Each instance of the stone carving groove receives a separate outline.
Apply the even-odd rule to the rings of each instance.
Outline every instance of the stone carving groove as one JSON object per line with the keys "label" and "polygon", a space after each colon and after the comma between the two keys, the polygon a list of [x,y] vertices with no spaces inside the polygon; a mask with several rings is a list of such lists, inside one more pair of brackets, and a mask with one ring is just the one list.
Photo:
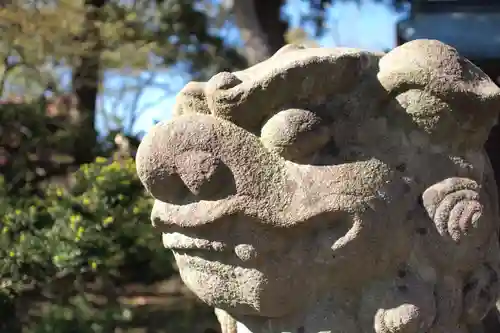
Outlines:
{"label": "stone carving groove", "polygon": [[290,332],[321,333],[473,333],[499,296],[500,254],[498,240],[499,216],[494,178],[483,146],[500,110],[500,89],[480,70],[447,45],[431,40],[415,40],[384,54],[344,48],[305,48],[287,45],[268,60],[240,72],[217,74],[207,82],[190,82],[178,95],[172,120],[156,125],[144,138],[136,154],[138,175],[155,201],[152,216],[153,227],[161,233],[165,247],[172,250],[184,282],[201,300],[214,307],[224,333],[279,333]]}

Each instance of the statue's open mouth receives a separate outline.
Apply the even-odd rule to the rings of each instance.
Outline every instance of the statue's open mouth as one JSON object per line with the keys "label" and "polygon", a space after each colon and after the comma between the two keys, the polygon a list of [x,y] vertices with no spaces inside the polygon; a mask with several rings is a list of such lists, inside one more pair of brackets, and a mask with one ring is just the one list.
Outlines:
{"label": "statue's open mouth", "polygon": [[162,240],[164,247],[173,250],[199,250],[221,252],[226,251],[227,245],[219,241],[211,241],[203,239],[189,237],[177,232],[171,233],[162,233]]}

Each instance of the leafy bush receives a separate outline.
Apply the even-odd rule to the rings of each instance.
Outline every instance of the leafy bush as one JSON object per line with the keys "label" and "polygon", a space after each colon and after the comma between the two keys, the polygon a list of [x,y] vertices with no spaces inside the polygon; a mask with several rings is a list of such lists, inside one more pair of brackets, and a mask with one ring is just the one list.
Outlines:
{"label": "leafy bush", "polygon": [[[132,158],[112,161],[105,158],[98,158],[95,163],[82,166],[72,177],[69,188],[52,185],[45,190],[42,196],[13,196],[0,191],[0,254],[4,259],[0,272],[0,322],[7,323],[15,319],[12,314],[23,299],[38,296],[66,283],[66,287],[60,288],[66,296],[60,298],[64,311],[53,306],[50,312],[51,323],[58,322],[72,323],[69,330],[56,329],[45,321],[40,322],[38,327],[32,332],[91,332],[76,330],[75,320],[85,321],[84,309],[92,305],[82,299],[74,305],[74,296],[79,294],[86,283],[100,279],[115,286],[131,280],[146,283],[154,280],[171,276],[174,272],[170,253],[162,248],[160,236],[152,231],[149,221],[152,201],[145,195],[136,173]],[[116,308],[116,313],[99,312],[107,319],[120,317],[124,310]],[[4,328],[6,332],[16,332],[11,328]],[[74,311],[82,312],[78,317]],[[92,322],[97,325],[98,319]]]}
{"label": "leafy bush", "polygon": [[18,195],[22,192],[31,194],[38,193],[40,185],[53,176],[59,176],[66,175],[70,169],[75,167],[73,159],[74,132],[72,123],[68,116],[52,115],[47,112],[50,105],[44,99],[29,101],[17,100],[0,101],[0,172],[5,178],[4,186],[10,194]]}
{"label": "leafy bush", "polygon": [[[149,317],[152,313],[133,310],[130,304],[120,301],[120,291],[140,285],[145,290],[151,290],[144,286],[150,283],[153,290],[155,283],[170,278],[175,272],[170,252],[163,249],[160,236],[152,230],[149,221],[152,202],[145,193],[137,176],[132,155],[139,140],[122,135],[117,143],[118,133],[112,133],[100,143],[98,149],[104,157],[113,154],[114,158],[101,157],[91,164],[79,166],[75,163],[74,133],[70,112],[53,112],[50,102],[42,99],[32,101],[14,100],[0,103],[0,176],[0,222],[0,255],[4,258],[0,269],[0,332],[13,333],[86,333],[113,332],[117,326],[134,325],[131,318],[141,321],[144,316]],[[189,327],[182,310],[168,321]]]}

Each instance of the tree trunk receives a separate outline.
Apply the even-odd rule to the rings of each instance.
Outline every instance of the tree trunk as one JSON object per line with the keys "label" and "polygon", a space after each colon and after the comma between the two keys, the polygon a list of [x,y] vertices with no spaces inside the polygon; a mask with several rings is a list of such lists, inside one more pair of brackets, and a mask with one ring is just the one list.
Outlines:
{"label": "tree trunk", "polygon": [[100,58],[102,47],[99,28],[94,24],[99,15],[99,10],[106,4],[107,0],[85,0],[86,14],[86,18],[83,31],[79,38],[82,43],[88,43],[89,46],[81,57],[78,66],[74,69],[72,80],[73,90],[78,100],[79,118],[78,120],[77,133],[74,144],[74,153],[75,163],[79,165],[94,161],[97,139],[97,133],[95,127],[97,98],[101,74]]}
{"label": "tree trunk", "polygon": [[237,25],[240,29],[245,48],[245,56],[249,64],[254,64],[262,61],[268,58],[285,44],[285,34],[288,29],[288,23],[284,21],[280,18],[281,10],[285,0],[255,0],[251,1],[233,0],[227,5],[234,15]]}

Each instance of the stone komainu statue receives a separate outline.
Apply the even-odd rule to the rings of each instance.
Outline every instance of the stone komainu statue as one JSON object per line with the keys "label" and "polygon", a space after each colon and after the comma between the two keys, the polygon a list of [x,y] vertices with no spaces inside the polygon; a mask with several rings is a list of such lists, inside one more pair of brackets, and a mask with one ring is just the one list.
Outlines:
{"label": "stone komainu statue", "polygon": [[476,333],[483,318],[494,307],[499,294],[500,255],[498,238],[499,218],[496,187],[489,161],[482,147],[500,111],[500,90],[484,73],[446,44],[430,40],[416,40],[383,54],[344,48],[304,48],[287,45],[268,60],[240,72],[217,74],[206,83],[192,82],[179,93],[172,120],[156,125],[143,140],[137,152],[137,169],[142,182],[155,199],[152,215],[153,226],[162,234],[164,246],[173,251],[183,281],[201,300],[214,307],[225,333],[301,333]]}

